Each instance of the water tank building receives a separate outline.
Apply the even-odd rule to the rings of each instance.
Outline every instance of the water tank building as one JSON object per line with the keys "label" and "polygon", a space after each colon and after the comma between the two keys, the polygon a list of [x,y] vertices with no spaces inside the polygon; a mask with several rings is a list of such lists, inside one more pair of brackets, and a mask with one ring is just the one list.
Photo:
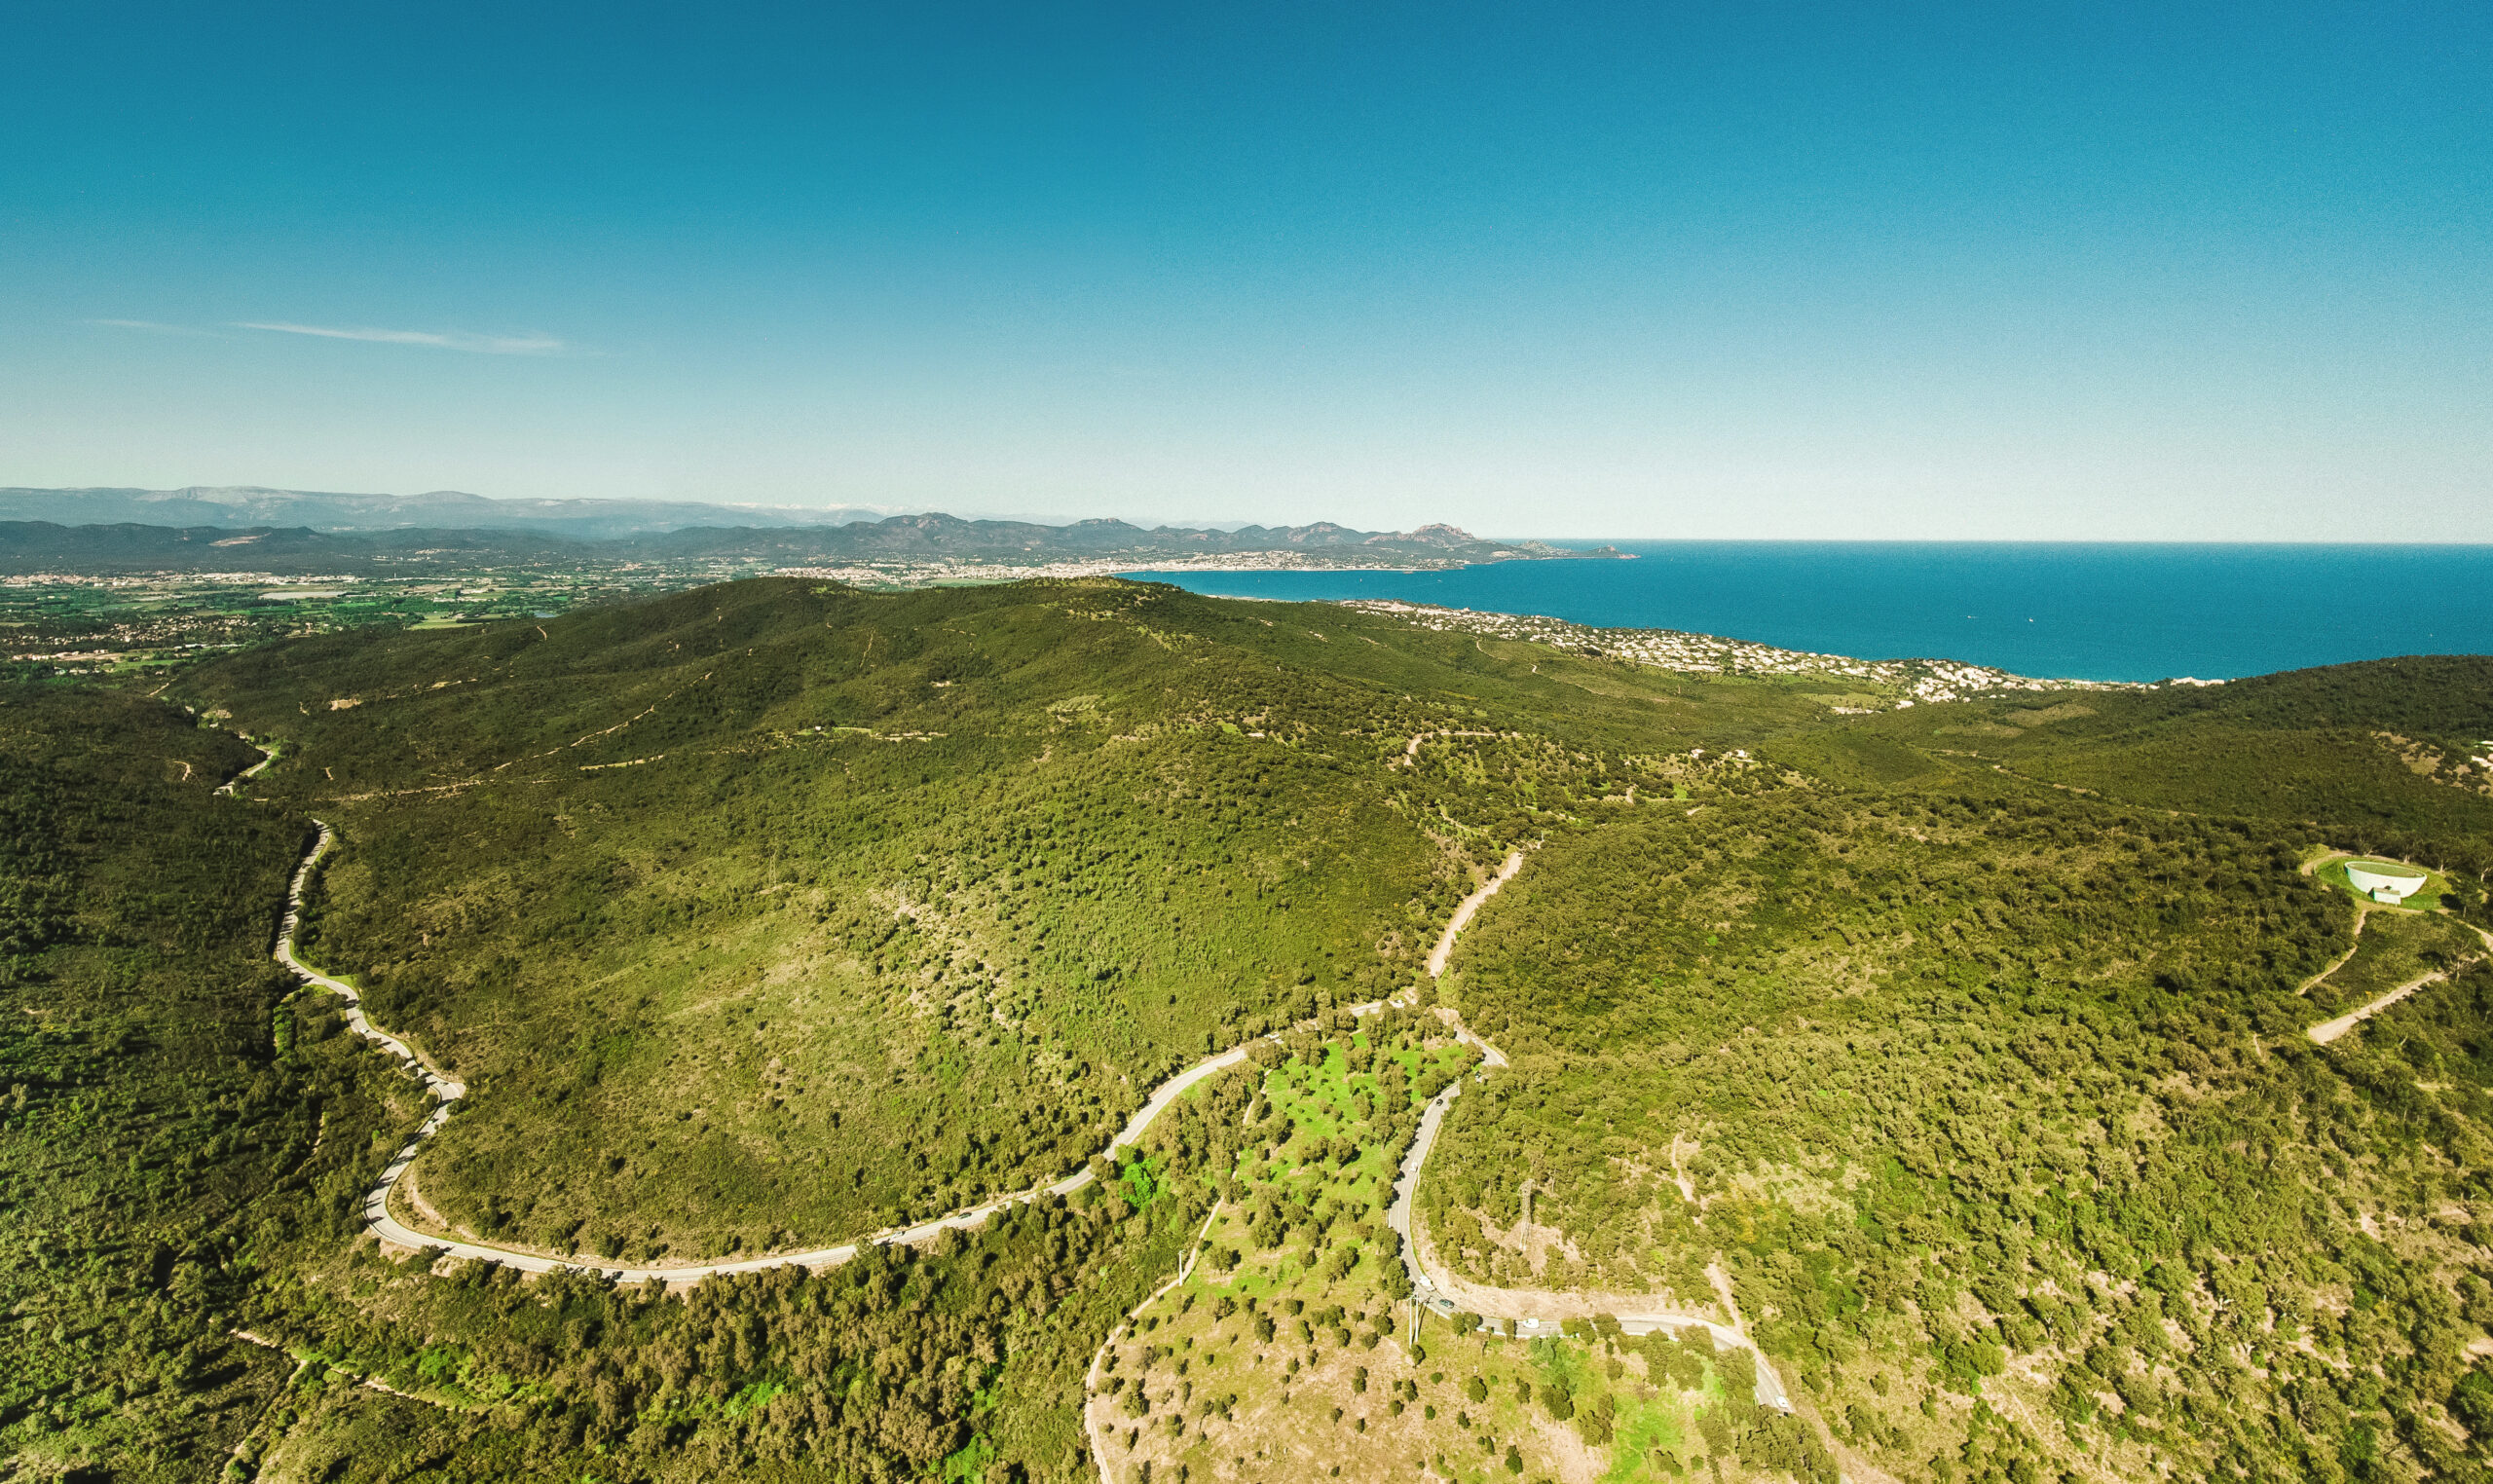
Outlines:
{"label": "water tank building", "polygon": [[2349,883],[2377,903],[2398,905],[2421,887],[2427,878],[2427,873],[2417,868],[2400,864],[2372,861],[2348,861],[2345,868]]}

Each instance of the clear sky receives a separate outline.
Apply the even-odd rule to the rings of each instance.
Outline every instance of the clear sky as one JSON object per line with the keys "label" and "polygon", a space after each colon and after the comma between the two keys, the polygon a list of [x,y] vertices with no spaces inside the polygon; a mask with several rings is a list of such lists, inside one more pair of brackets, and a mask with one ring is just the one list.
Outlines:
{"label": "clear sky", "polygon": [[2493,6],[2292,6],[1209,5],[813,6],[73,4],[0,10],[0,482],[637,496],[1179,520],[1451,522],[1498,535],[2493,540]]}

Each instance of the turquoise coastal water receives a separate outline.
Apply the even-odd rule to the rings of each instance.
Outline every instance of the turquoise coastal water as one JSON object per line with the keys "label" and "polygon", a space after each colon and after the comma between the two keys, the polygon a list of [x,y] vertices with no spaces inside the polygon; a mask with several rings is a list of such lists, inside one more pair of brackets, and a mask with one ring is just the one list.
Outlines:
{"label": "turquoise coastal water", "polygon": [[1294,600],[1374,598],[1548,615],[1598,626],[1674,628],[1864,658],[1946,657],[2039,676],[2145,681],[2183,676],[2225,678],[2409,653],[2493,653],[2493,545],[2278,545],[1619,541],[1637,560],[1515,562],[1439,572],[1136,573],[1209,594]]}

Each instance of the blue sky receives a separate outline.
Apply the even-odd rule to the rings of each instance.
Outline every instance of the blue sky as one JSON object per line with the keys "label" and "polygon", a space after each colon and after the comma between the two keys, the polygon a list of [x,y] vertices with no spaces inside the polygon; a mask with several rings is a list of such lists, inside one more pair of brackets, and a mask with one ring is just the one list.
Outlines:
{"label": "blue sky", "polygon": [[0,484],[186,484],[665,497],[1138,518],[1457,524],[1507,535],[2493,540],[2493,16],[2484,6],[1201,6],[821,7],[83,5],[9,7],[0,149]]}

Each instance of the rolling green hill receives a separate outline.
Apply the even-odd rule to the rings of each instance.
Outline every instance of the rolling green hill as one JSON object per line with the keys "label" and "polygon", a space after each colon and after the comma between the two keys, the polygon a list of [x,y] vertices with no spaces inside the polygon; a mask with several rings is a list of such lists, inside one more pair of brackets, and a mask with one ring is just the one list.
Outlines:
{"label": "rolling green hill", "polygon": [[[259,791],[337,826],[345,848],[319,879],[303,944],[316,963],[357,977],[377,1020],[424,1046],[475,1092],[416,1175],[416,1193],[453,1230],[550,1249],[644,1259],[817,1244],[1078,1168],[1162,1075],[1211,1048],[1409,982],[1450,907],[1509,845],[1626,797],[1735,776],[1675,753],[1763,730],[1808,708],[1772,689],[1707,706],[1706,685],[1489,654],[1473,642],[1327,609],[1321,629],[1297,612],[1114,582],[866,595],[822,584],[764,580],[537,624],[435,634],[347,635],[250,652],[185,677],[190,697],[283,751]],[[1415,733],[1496,732],[1443,742],[1405,756]]]}
{"label": "rolling green hill", "polygon": [[[1465,947],[1463,1002],[1473,1024],[1517,1058],[1513,1077],[1463,1103],[1426,1196],[1431,1229],[1473,1278],[1505,1285],[1706,1297],[1706,1264],[1723,1262],[1768,1353],[1786,1359],[1838,1440],[1900,1476],[2048,1474],[2093,1463],[2124,1477],[2238,1465],[2256,1477],[2316,1476],[2345,1449],[2396,1452],[2429,1465],[2456,1453],[2429,1423],[2472,1365],[2460,1347],[2476,1252],[2441,1215],[2493,1199],[2493,1089],[2474,1047],[2493,974],[2480,968],[2399,1027],[2401,1044],[2324,1055],[2299,1032],[2343,1006],[2293,994],[2349,945],[2343,898],[2298,872],[2295,836],[2025,793],[2001,781],[1988,791],[1759,799],[1557,845]],[[2297,1423],[2293,1398],[2394,1348],[2402,1359],[2389,1386],[2337,1391],[2341,1405]],[[1571,1255],[1536,1262],[1513,1239],[1521,1178]]]}
{"label": "rolling green hill", "polygon": [[[170,1478],[240,1444],[234,1474],[287,1479],[1065,1479],[1277,1478],[1314,1458],[1356,1478],[2474,1478],[2492,1424],[2492,1094],[2481,937],[2493,801],[2468,759],[2493,727],[2493,661],[2400,659],[2195,689],[2030,694],[1841,716],[1817,678],[1689,674],[1329,606],[1229,602],[1104,579],[885,594],[769,578],[524,623],[299,638],[198,665],[163,697],[22,686],[3,706],[18,1028],[5,1113],[19,1380],[0,1426],[19,1468]],[[1230,1046],[1253,1055],[1194,1088],[1095,1184],[917,1249],[710,1280],[690,1294],[380,1256],[360,1232],[360,1195],[425,1111],[417,1088],[263,962],[280,886],[317,818],[340,836],[308,900],[299,947],[470,1090],[398,1189],[403,1221],[571,1260],[664,1263],[829,1245],[1079,1169],[1167,1074]],[[1576,1316],[1568,1333],[1507,1338],[1430,1316],[1413,1341],[1386,1189],[1421,1106],[1474,1053],[1460,1024],[1502,1051],[1452,1105],[1419,1185],[1418,1222],[1451,1280]],[[2376,912],[2357,949],[2354,898],[2307,869],[2327,848],[2431,863],[2452,887],[2437,915]],[[1633,1303],[1742,1324],[1757,1350],[1621,1333],[1598,1316]],[[1440,982],[1424,965],[1457,905],[1515,849],[1528,864],[1474,918]],[[2450,973],[2324,1047],[2304,1030],[2439,967]],[[221,726],[279,750],[238,798],[209,792],[252,756]],[[1766,1365],[1793,1394],[1792,1418],[1750,1396]],[[1343,1008],[1399,994],[1403,1007],[1355,1025]]]}
{"label": "rolling green hill", "polygon": [[288,1271],[303,1250],[334,1255],[359,1227],[354,1206],[387,1153],[369,1140],[414,1108],[372,1057],[321,1039],[326,1025],[284,1003],[293,983],[266,959],[274,908],[304,835],[301,821],[215,797],[213,789],[253,758],[244,745],[161,702],[87,689],[0,686],[0,1449],[18,1476],[189,1480],[211,1474],[280,1391],[289,1365],[228,1332],[263,1274]]}

